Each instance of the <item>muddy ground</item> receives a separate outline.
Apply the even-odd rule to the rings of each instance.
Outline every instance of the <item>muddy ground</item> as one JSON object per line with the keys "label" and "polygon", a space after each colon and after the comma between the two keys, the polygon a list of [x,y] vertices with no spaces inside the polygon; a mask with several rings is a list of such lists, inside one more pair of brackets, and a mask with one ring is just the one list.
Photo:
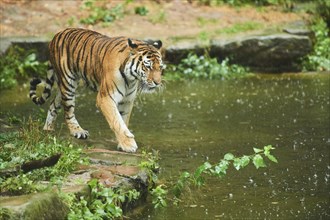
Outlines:
{"label": "muddy ground", "polygon": [[[50,38],[57,32],[67,27],[79,27],[92,29],[110,36],[115,36],[122,35],[140,39],[151,38],[156,38],[164,41],[168,45],[181,39],[216,38],[232,37],[232,33],[223,33],[222,30],[229,28],[238,23],[252,25],[251,30],[245,30],[243,34],[256,34],[262,29],[274,29],[281,30],[286,24],[308,18],[307,14],[302,12],[294,13],[284,12],[282,7],[271,7],[255,8],[248,6],[237,8],[226,6],[211,7],[198,5],[196,1],[188,2],[183,0],[151,1],[142,1],[136,0],[131,3],[124,5],[124,13],[122,18],[106,25],[103,23],[92,25],[81,24],[80,20],[87,17],[91,11],[83,10],[84,1],[75,0],[0,0],[0,16],[1,20],[0,29],[1,37],[32,36],[41,36]],[[101,7],[111,8],[119,4],[124,4],[125,1],[114,0],[116,1],[102,1],[96,3]],[[137,6],[145,6],[149,11],[146,16],[136,15],[134,11]],[[255,24],[258,28],[253,28]]]}

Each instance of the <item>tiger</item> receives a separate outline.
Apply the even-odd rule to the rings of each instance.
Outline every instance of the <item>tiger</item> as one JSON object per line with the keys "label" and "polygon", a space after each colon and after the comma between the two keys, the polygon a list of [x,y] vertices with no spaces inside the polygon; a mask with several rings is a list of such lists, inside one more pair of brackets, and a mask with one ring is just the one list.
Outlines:
{"label": "tiger", "polygon": [[[138,147],[134,136],[128,128],[130,118],[134,101],[138,93],[142,92],[151,93],[158,90],[163,87],[162,76],[164,66],[162,58],[163,54],[162,49],[162,41],[158,40],[154,41],[150,40],[145,41],[121,36],[117,37],[110,37],[91,30],[79,28],[68,28],[56,34],[50,42],[48,47],[49,51],[49,63],[47,73],[46,81],[34,77],[30,82],[30,90],[29,94],[30,98],[36,105],[43,105],[51,95],[51,92],[55,82],[57,85],[57,94],[50,104],[43,129],[47,131],[54,130],[58,111],[63,105],[65,120],[71,135],[79,139],[85,139],[89,137],[89,132],[80,126],[75,116],[75,100],[76,90],[80,81],[84,81],[85,87],[97,92],[96,101],[96,105],[101,111],[110,127],[113,131],[116,137],[118,144],[117,148],[122,151],[134,153]],[[41,95],[37,95],[37,86],[41,83],[45,84]]]}

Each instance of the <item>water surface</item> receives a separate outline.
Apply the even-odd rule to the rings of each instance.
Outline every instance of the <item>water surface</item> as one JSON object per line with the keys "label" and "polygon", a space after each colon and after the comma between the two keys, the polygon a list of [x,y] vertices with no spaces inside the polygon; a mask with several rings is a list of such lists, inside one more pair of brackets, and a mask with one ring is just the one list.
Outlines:
{"label": "water surface", "polygon": [[[252,147],[261,147],[270,144],[277,148],[273,153],[279,160],[278,164],[268,162],[268,168],[257,170],[251,166],[241,171],[229,170],[227,176],[222,179],[208,178],[206,186],[199,189],[193,188],[183,198],[183,202],[176,206],[170,204],[166,209],[154,210],[151,204],[141,208],[130,218],[159,220],[172,219],[265,219],[330,219],[330,163],[330,74],[288,74],[286,75],[258,75],[244,79],[224,81],[199,81],[168,83],[163,93],[151,95],[142,95],[137,100],[132,117],[130,128],[133,132],[140,147],[159,150],[161,157],[160,181],[167,185],[174,181],[182,171],[191,171],[206,161],[217,163],[227,151],[239,155],[254,153]],[[114,136],[103,117],[95,106],[95,93],[85,92],[77,98],[77,118],[83,128],[89,130],[91,137],[86,141],[77,142],[115,150]],[[27,89],[23,88],[16,91],[3,91],[0,96],[2,114],[6,114],[10,111],[28,117],[29,114],[40,114],[39,110],[27,99]],[[59,117],[58,129],[64,137],[69,138],[67,129],[63,122],[63,112]]]}

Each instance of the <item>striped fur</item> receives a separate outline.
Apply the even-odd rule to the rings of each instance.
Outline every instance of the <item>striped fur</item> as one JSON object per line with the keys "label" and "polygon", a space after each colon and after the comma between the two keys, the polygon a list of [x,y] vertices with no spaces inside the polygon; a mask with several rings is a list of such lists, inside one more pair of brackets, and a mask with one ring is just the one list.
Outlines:
{"label": "striped fur", "polygon": [[96,32],[83,29],[70,28],[56,34],[49,45],[50,57],[50,63],[43,93],[39,98],[36,93],[36,86],[42,82],[40,79],[33,79],[30,83],[30,97],[33,102],[38,105],[42,104],[50,97],[52,88],[55,80],[58,86],[58,91],[49,108],[45,125],[43,130],[53,130],[58,110],[63,106],[65,114],[65,120],[71,134],[77,138],[88,138],[88,131],[81,128],[74,114],[75,104],[75,94],[80,78],[85,82],[86,86],[98,92],[97,99],[97,105],[104,115],[109,125],[116,135],[118,143],[118,148],[127,152],[136,152],[137,146],[133,134],[129,131],[128,126],[130,116],[133,106],[134,100],[138,91],[147,92],[151,92],[155,91],[162,86],[161,77],[163,65],[160,50],[162,45],[161,41],[146,41],[134,40],[124,37],[119,37],[111,38]]}

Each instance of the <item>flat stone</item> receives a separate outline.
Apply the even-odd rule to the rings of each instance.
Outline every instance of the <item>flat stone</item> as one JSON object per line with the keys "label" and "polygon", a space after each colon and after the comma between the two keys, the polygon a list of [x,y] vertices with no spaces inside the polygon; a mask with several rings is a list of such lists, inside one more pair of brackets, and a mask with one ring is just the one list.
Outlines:
{"label": "flat stone", "polygon": [[220,60],[222,60],[229,56],[232,63],[238,64],[249,67],[254,71],[261,72],[284,72],[291,71],[295,72],[300,71],[300,63],[302,58],[312,51],[312,43],[308,36],[299,36],[282,33],[280,34],[275,34],[263,36],[250,36],[241,38],[234,41],[213,40],[211,43],[210,56],[216,57]]}

